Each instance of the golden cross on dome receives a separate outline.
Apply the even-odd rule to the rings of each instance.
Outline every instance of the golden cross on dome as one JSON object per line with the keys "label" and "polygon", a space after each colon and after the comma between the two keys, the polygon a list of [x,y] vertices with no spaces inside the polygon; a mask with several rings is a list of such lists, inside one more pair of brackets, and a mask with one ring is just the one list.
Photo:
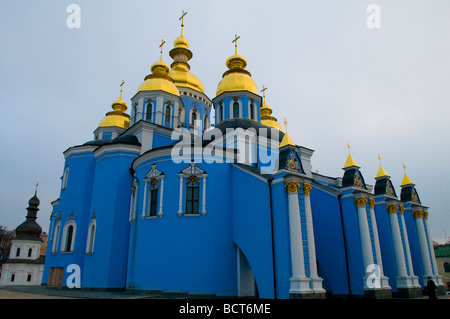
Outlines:
{"label": "golden cross on dome", "polygon": [[160,55],[161,53],[160,58],[161,62],[162,61],[163,47],[163,46],[165,43],[165,42],[163,39],[160,46],[159,47],[161,48]]}
{"label": "golden cross on dome", "polygon": [[283,122],[285,126],[285,130],[287,133],[288,122],[286,118],[284,118],[284,122]]}
{"label": "golden cross on dome", "polygon": [[263,85],[263,89],[261,91],[263,94],[264,101],[265,99],[265,90],[269,89],[268,88],[264,86]]}
{"label": "golden cross on dome", "polygon": [[181,34],[183,34],[184,20],[184,16],[188,13],[183,11],[185,10],[182,11],[182,16],[178,19],[182,21],[181,28],[182,28],[181,30]]}
{"label": "golden cross on dome", "polygon": [[235,55],[237,55],[237,40],[241,37],[236,35],[235,34],[235,39],[231,42],[234,43],[235,43]]}
{"label": "golden cross on dome", "polygon": [[120,85],[121,88],[120,93],[120,99],[122,99],[122,92],[124,83],[125,83],[123,79]]}

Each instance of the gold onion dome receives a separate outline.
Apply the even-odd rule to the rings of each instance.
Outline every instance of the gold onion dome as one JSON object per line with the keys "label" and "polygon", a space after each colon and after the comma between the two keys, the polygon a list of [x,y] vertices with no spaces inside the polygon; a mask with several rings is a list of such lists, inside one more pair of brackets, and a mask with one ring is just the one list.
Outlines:
{"label": "gold onion dome", "polygon": [[122,90],[124,82],[123,80],[121,84],[121,89],[119,99],[113,102],[112,105],[113,111],[108,112],[102,120],[99,125],[99,127],[111,127],[111,126],[124,128],[127,129],[130,124],[130,117],[128,114],[124,113],[128,108],[127,104],[123,101],[122,96]]}
{"label": "gold onion dome", "polygon": [[257,85],[251,76],[251,73],[244,68],[247,66],[247,60],[242,56],[237,54],[237,40],[239,37],[235,36],[235,40],[233,41],[235,44],[235,54],[229,57],[226,61],[226,65],[229,70],[224,73],[221,80],[217,86],[216,97],[225,92],[236,91],[248,91],[258,95]]}
{"label": "gold onion dome", "polygon": [[185,87],[193,89],[202,93],[205,93],[205,88],[202,82],[193,74],[189,72],[190,68],[188,61],[192,58],[193,54],[189,49],[189,41],[184,37],[183,33],[184,21],[184,16],[187,14],[183,11],[182,17],[179,19],[182,20],[183,19],[182,25],[181,34],[174,42],[174,47],[169,53],[170,57],[175,61],[171,65],[171,69],[168,75],[172,78],[176,86],[181,87]]}
{"label": "gold onion dome", "polygon": [[159,90],[163,91],[179,96],[179,91],[175,85],[173,80],[169,75],[170,68],[166,63],[162,61],[162,51],[163,45],[166,41],[162,41],[161,48],[161,55],[160,60],[151,65],[151,74],[146,76],[143,83],[138,88],[137,92],[144,91],[148,91]]}
{"label": "gold onion dome", "polygon": [[261,119],[261,124],[273,128],[275,128],[283,132],[282,126],[278,123],[276,118],[272,116],[271,117],[272,112],[272,108],[266,104],[265,95],[265,90],[268,89],[263,86],[262,93],[263,91],[263,105],[260,109]]}

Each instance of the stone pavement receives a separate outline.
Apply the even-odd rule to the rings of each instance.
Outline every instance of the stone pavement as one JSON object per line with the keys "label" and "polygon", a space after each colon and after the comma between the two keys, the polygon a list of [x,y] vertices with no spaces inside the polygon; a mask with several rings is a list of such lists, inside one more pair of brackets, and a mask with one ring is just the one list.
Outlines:
{"label": "stone pavement", "polygon": [[[215,300],[216,296],[202,295],[192,295],[180,293],[174,293],[170,294],[156,291],[151,292],[113,291],[95,291],[80,289],[56,288],[50,288],[43,286],[4,286],[0,288],[0,299],[195,299],[207,299],[211,298]],[[447,292],[447,295],[443,296],[438,296],[438,299],[450,299],[450,292]],[[427,295],[415,299],[428,299]]]}

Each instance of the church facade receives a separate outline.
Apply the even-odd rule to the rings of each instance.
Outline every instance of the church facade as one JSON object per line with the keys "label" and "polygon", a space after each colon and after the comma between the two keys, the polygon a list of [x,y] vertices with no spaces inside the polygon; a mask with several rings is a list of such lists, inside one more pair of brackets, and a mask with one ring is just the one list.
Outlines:
{"label": "church facade", "polygon": [[187,293],[192,295],[251,296],[263,298],[322,298],[326,296],[389,297],[396,295],[415,297],[420,295],[428,276],[443,287],[437,268],[428,223],[428,208],[421,203],[415,186],[406,174],[398,197],[389,176],[380,165],[374,186],[366,184],[360,168],[349,153],[340,177],[322,176],[311,171],[313,150],[297,145],[271,114],[273,109],[265,102],[265,88],[260,91],[247,68],[247,60],[237,52],[237,36],[234,41],[236,53],[227,59],[225,71],[213,99],[206,96],[202,82],[190,71],[189,61],[193,56],[183,32],[183,23],[181,32],[169,54],[173,61],[169,66],[161,58],[155,63],[131,100],[130,115],[124,112],[129,108],[121,94],[94,132],[94,140],[66,149],[60,196],[52,205],[47,251],[42,282],[48,286],[66,286],[71,273],[67,269],[71,264],[80,267],[80,288],[121,289]]}

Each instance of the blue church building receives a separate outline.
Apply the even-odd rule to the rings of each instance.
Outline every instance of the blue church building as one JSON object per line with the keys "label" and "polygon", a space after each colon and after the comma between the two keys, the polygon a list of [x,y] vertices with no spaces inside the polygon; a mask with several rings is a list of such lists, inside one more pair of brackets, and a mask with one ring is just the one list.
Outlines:
{"label": "blue church building", "polygon": [[119,289],[200,295],[271,298],[321,298],[339,296],[389,298],[393,296],[420,297],[429,276],[442,291],[444,287],[437,268],[428,221],[428,207],[421,203],[415,186],[405,172],[400,197],[396,194],[390,177],[381,166],[375,178],[375,185],[366,184],[361,170],[350,153],[344,165],[342,176],[332,177],[311,172],[313,150],[297,145],[272,115],[272,108],[265,102],[265,87],[260,91],[247,68],[247,60],[238,53],[236,36],[234,53],[225,61],[227,66],[213,99],[207,96],[202,82],[190,71],[189,60],[194,58],[182,30],[169,54],[173,61],[170,66],[163,61],[162,44],[160,60],[154,63],[128,105],[121,95],[94,131],[94,139],[65,150],[59,198],[52,203],[47,251],[42,282],[46,286],[68,286],[73,265],[79,267],[81,289]]}

